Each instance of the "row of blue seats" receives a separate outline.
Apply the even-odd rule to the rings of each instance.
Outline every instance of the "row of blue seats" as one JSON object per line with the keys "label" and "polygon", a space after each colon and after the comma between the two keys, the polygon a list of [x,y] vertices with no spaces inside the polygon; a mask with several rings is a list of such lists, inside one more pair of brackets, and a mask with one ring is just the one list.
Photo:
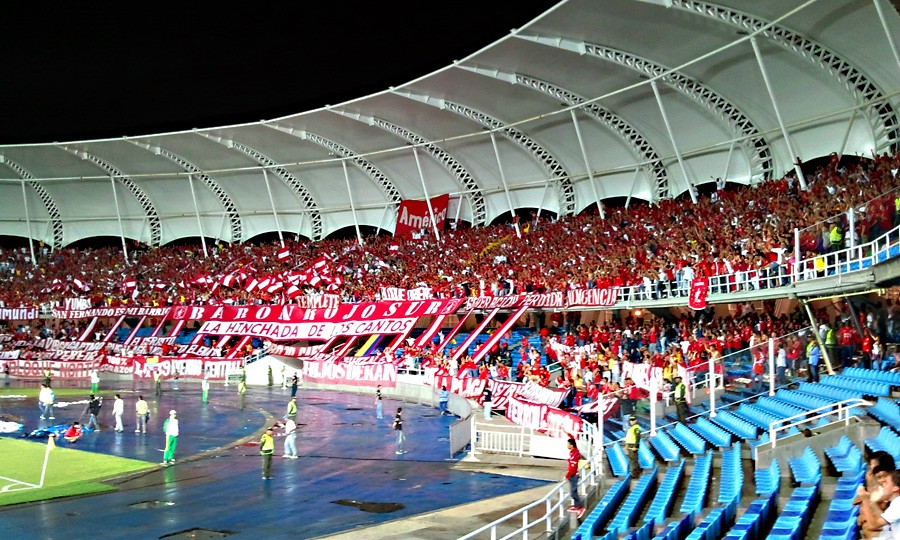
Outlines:
{"label": "row of blue seats", "polygon": [[879,421],[889,426],[900,426],[900,406],[894,401],[890,399],[880,397],[874,406],[868,409],[869,414],[874,417]]}
{"label": "row of blue seats", "polygon": [[681,452],[678,446],[668,433],[664,430],[658,430],[655,436],[649,438],[650,443],[663,460],[671,462],[680,458]]}
{"label": "row of blue seats", "polygon": [[754,477],[757,495],[766,496],[777,494],[780,489],[781,472],[778,460],[775,458],[767,469],[757,469],[754,473]]}
{"label": "row of blue seats", "polygon": [[855,540],[857,536],[857,519],[860,508],[852,503],[857,494],[857,488],[864,484],[865,472],[861,471],[855,476],[846,476],[839,479],[819,536],[820,540]]}
{"label": "row of blue seats", "polygon": [[689,514],[697,515],[702,511],[709,483],[712,463],[712,451],[708,451],[707,453],[696,458],[693,471],[681,506],[679,512],[683,514],[691,513]]}
{"label": "row of blue seats", "polygon": [[890,395],[890,384],[882,383],[838,375],[839,376],[825,376],[821,378],[821,384],[860,392],[864,395],[885,396]]}
{"label": "row of blue seats", "polygon": [[843,370],[842,375],[859,379],[869,380],[889,384],[892,386],[900,386],[900,372],[879,371],[879,370],[861,368],[857,367],[851,367]]}
{"label": "row of blue seats", "polygon": [[[630,480],[626,479],[613,484],[602,498],[573,534],[572,540],[592,540],[598,532],[604,530],[607,523],[612,517],[621,503],[625,498],[629,491]],[[611,537],[615,538],[615,534]]]}
{"label": "row of blue seats", "polygon": [[715,447],[722,448],[730,446],[733,439],[730,433],[704,416],[697,418],[690,428]]}
{"label": "row of blue seats", "polygon": [[[607,446],[605,450],[610,464],[610,469],[613,476],[618,477],[626,476],[630,472],[630,468],[627,457],[622,447],[617,441],[612,444]],[[655,459],[646,442],[642,439],[640,442],[638,456],[640,465],[643,470],[647,470],[655,467]]]}
{"label": "row of blue seats", "polygon": [[644,521],[649,522],[662,523],[670,514],[674,503],[675,493],[679,491],[684,477],[685,462],[683,458],[676,466],[670,466],[657,491],[650,506],[644,516]]}
{"label": "row of blue seats", "polygon": [[698,455],[703,454],[706,450],[706,444],[703,438],[686,426],[679,422],[667,430],[673,439],[683,448],[689,453],[693,455]]}
{"label": "row of blue seats", "polygon": [[776,393],[775,397],[781,401],[808,410],[819,409],[833,405],[834,399],[828,399],[815,395],[793,390],[779,389]]}
{"label": "row of blue seats", "polygon": [[725,505],[714,508],[697,526],[687,537],[687,540],[717,540],[734,524],[738,505],[738,501],[733,501]]}
{"label": "row of blue seats", "polygon": [[860,470],[864,470],[863,456],[861,452],[848,437],[842,436],[837,445],[833,447],[825,448],[824,452],[838,473],[845,474],[857,474]]}
{"label": "row of blue seats", "polygon": [[762,537],[762,531],[769,529],[774,519],[777,509],[777,493],[773,494],[753,500],[745,511],[728,532],[725,536],[723,540],[754,540]]}
{"label": "row of blue seats", "polygon": [[720,470],[720,478],[719,493],[717,502],[721,504],[727,504],[733,502],[737,504],[740,500],[743,483],[743,471],[741,459],[741,444],[736,444],[722,453],[722,458]]}
{"label": "row of blue seats", "polygon": [[840,387],[815,383],[801,382],[797,389],[801,392],[822,397],[834,401],[842,401],[862,397],[862,392]]}
{"label": "row of blue seats", "polygon": [[715,423],[739,438],[743,440],[751,440],[756,438],[759,433],[759,428],[755,425],[747,421],[730,411],[722,411],[717,413]]}
{"label": "row of blue seats", "polygon": [[[650,520],[640,527],[639,528],[623,537],[623,540],[650,540],[653,533],[654,525],[655,521]],[[614,536],[611,538],[615,538]]]}
{"label": "row of blue seats", "polygon": [[821,479],[821,463],[818,457],[812,449],[807,446],[801,455],[797,457],[788,459],[789,467],[796,483],[805,486],[818,485]]}
{"label": "row of blue seats", "polygon": [[881,428],[879,434],[873,438],[865,440],[865,445],[871,452],[882,451],[886,451],[894,457],[896,462],[900,462],[900,436],[890,428],[886,426]]}
{"label": "row of blue seats", "polygon": [[657,474],[658,470],[655,466],[652,471],[641,476],[607,528],[609,532],[616,531],[623,533],[635,524],[639,516],[648,500],[652,495],[657,484]]}
{"label": "row of blue seats", "polygon": [[794,540],[804,537],[819,498],[819,483],[806,487],[798,487],[793,490],[791,497],[783,507],[768,536],[768,540]]}
{"label": "row of blue seats", "polygon": [[665,527],[661,530],[653,540],[683,540],[690,532],[694,527],[694,513],[686,513],[679,519],[668,522]]}

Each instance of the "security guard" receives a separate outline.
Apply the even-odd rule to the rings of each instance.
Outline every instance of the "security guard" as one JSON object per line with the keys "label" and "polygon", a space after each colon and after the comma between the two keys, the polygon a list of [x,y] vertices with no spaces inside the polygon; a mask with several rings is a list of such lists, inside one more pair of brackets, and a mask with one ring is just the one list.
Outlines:
{"label": "security guard", "polygon": [[296,417],[297,415],[298,409],[295,397],[292,397],[289,403],[288,402],[286,417],[292,420],[296,421]]}
{"label": "security guard", "polygon": [[632,479],[640,478],[641,472],[638,455],[639,446],[641,435],[641,429],[637,422],[637,418],[633,415],[629,417],[629,427],[626,433],[625,440],[626,453],[628,454],[630,473]]}
{"label": "security guard", "polygon": [[268,428],[261,438],[260,443],[260,452],[263,457],[263,472],[262,477],[264,480],[272,478],[272,458],[275,446],[273,434],[273,428]]}
{"label": "security guard", "polygon": [[686,386],[683,382],[682,377],[677,376],[675,377],[674,398],[678,420],[682,424],[687,424],[686,414],[687,410],[686,399]]}
{"label": "security guard", "polygon": [[240,408],[242,411],[245,407],[246,384],[244,380],[241,380],[238,385],[238,390],[240,401]]}

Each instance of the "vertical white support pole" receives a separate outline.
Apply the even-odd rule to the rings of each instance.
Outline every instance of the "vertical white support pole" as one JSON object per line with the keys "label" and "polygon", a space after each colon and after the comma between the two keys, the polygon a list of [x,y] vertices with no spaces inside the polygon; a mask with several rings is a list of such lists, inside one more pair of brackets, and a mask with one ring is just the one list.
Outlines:
{"label": "vertical white support pole", "polygon": [[599,446],[600,459],[598,459],[599,473],[602,479],[603,475],[603,467],[604,457],[603,455],[605,447],[604,440],[604,416],[605,406],[604,402],[608,397],[601,395],[600,397],[601,401],[598,410],[598,432],[599,442],[594,444]]}
{"label": "vertical white support pole", "polygon": [[717,377],[715,371],[715,364],[713,358],[710,356],[708,363],[709,374],[708,375],[708,384],[710,403],[710,418],[714,418],[717,416],[716,409],[716,401]]}
{"label": "vertical white support pole", "polygon": [[768,341],[768,359],[770,380],[769,387],[769,396],[775,396],[775,364],[774,339],[770,337]]}
{"label": "vertical white support pole", "polygon": [[[651,382],[650,397],[650,436],[652,437],[656,436],[657,418],[657,409],[659,388],[657,383]],[[654,381],[652,377],[651,381]]]}
{"label": "vertical white support pole", "polygon": [[114,176],[110,175],[111,186],[114,197],[114,201],[118,223],[125,262],[128,263],[128,255],[122,220]]}
{"label": "vertical white support pole", "polygon": [[270,202],[271,207],[275,221],[279,240],[281,247],[284,247],[284,242],[282,230],[275,204],[266,168],[264,166],[262,169],[265,184]]}
{"label": "vertical white support pole", "polygon": [[425,197],[434,236],[437,242],[441,243],[441,238],[438,229],[432,205],[430,199],[421,165],[416,146],[413,146],[413,152],[417,168]]}
{"label": "vertical white support pole", "polygon": [[800,241],[800,232],[798,228],[794,228],[794,260],[795,258],[794,267],[794,282],[798,282],[801,276],[802,268]]}
{"label": "vertical white support pole", "polygon": [[28,239],[30,252],[31,262],[33,266],[36,266],[36,260],[34,252],[33,240],[33,236],[28,207],[28,203],[24,179],[21,180],[21,185],[23,200],[23,204],[25,211],[26,222],[28,231]]}
{"label": "vertical white support pole", "polygon": [[856,247],[856,240],[855,229],[856,225],[855,218],[855,211],[852,206],[847,212],[848,216],[848,232],[849,236],[848,241],[848,247],[852,248]]}
{"label": "vertical white support pole", "polygon": [[801,168],[800,164],[795,161],[798,157],[796,153],[785,125],[766,70],[759,47],[755,37],[750,37],[750,41],[768,93],[780,128],[786,144],[799,181],[803,190],[809,190]]}
{"label": "vertical white support pole", "polygon": [[545,200],[546,194],[549,188],[549,181],[547,181],[544,188],[542,192],[542,196],[539,204],[538,209],[535,219],[539,221]]}
{"label": "vertical white support pole", "polygon": [[[727,156],[725,168],[722,178],[727,182],[728,174],[732,160],[735,146],[736,146],[736,140],[733,139],[730,144],[729,151]],[[750,173],[751,183],[752,181],[752,165],[750,165],[751,175]]]}
{"label": "vertical white support pole", "polygon": [[635,171],[634,177],[632,183],[630,187],[629,193],[626,199],[625,205],[626,211],[629,207],[631,198],[632,198],[635,186],[641,169],[638,166]]}
{"label": "vertical white support pole", "polygon": [[[461,213],[461,210],[463,202],[463,198],[464,197],[460,196],[457,203],[457,207],[455,216],[454,221],[455,226],[458,230],[459,225],[459,221]],[[474,211],[473,214],[474,216]]]}
{"label": "vertical white support pole", "polygon": [[674,134],[667,116],[656,81],[652,79],[651,86],[654,94],[665,126],[675,153],[679,166],[687,186],[691,200],[695,204],[698,202],[693,183],[687,173],[684,163],[683,158],[675,139]]}
{"label": "vertical white support pole", "polygon": [[348,192],[348,197],[351,209],[358,242],[361,247],[363,242],[356,213],[349,179],[349,175],[346,163],[346,159],[342,159],[341,162],[343,169],[346,185]]}
{"label": "vertical white support pole", "polygon": [[605,213],[601,199],[598,193],[597,187],[593,176],[592,169],[583,139],[577,117],[575,109],[570,109],[570,112],[577,138],[585,165],[589,181],[591,186],[601,219],[605,219]]}
{"label": "vertical white support pole", "polygon": [[189,185],[195,209],[196,216],[204,257],[208,258],[209,256],[201,219],[195,189],[193,183],[193,175],[189,174],[188,177]]}
{"label": "vertical white support pole", "polygon": [[[379,222],[379,231],[384,229],[384,221],[387,216],[390,207],[389,206],[385,206],[383,211],[382,216]],[[376,231],[376,236],[378,233],[378,231]]]}
{"label": "vertical white support pole", "polygon": [[855,108],[851,113],[847,128],[843,137],[842,142],[840,148],[838,152],[838,159],[840,160],[843,156],[843,154],[853,126],[855,118],[858,112]]}
{"label": "vertical white support pole", "polygon": [[900,52],[898,52],[897,41],[892,34],[886,20],[880,0],[873,0],[878,14],[879,19],[884,30],[898,69],[900,69]]}
{"label": "vertical white support pole", "polygon": [[[299,237],[302,233],[302,230],[305,214],[304,212],[301,212],[298,221],[297,238],[299,241]],[[311,238],[312,236],[312,230],[310,236]],[[309,238],[313,241],[315,239]]]}
{"label": "vertical white support pole", "polygon": [[495,134],[491,131],[490,136],[497,162],[501,180],[506,196],[512,221],[514,225],[518,239],[521,238],[521,233],[510,196],[508,187],[506,182],[505,175],[500,157]]}

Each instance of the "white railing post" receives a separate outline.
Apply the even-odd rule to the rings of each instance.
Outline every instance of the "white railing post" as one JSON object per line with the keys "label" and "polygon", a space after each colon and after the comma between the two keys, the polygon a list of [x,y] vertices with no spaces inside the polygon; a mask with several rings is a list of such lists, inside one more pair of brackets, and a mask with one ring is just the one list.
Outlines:
{"label": "white railing post", "polygon": [[769,337],[768,344],[769,370],[770,379],[769,388],[769,396],[775,396],[775,372],[774,349],[774,339]]}
{"label": "white railing post", "polygon": [[[605,447],[604,426],[604,414],[605,408],[602,402],[598,408],[599,412],[598,417],[598,432],[595,437],[595,441],[599,438],[599,443],[596,442],[594,447],[595,453],[599,447],[600,458],[597,461],[599,465],[599,470],[601,477],[603,474],[603,452]],[[599,399],[608,399],[602,397]]]}
{"label": "white railing post", "polygon": [[716,381],[715,364],[711,354],[708,363],[709,373],[707,386],[709,391],[710,403],[710,418],[714,418],[717,416],[716,409],[715,393],[717,384]]}
{"label": "white railing post", "polygon": [[655,388],[656,385],[651,382],[650,397],[650,436],[652,437],[656,436],[657,414],[658,392],[658,388]]}

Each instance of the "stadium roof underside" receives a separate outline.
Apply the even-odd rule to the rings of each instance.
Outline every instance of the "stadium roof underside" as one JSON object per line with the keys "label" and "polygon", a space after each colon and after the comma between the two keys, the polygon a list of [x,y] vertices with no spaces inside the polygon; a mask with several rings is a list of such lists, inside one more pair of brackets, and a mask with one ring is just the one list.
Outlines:
{"label": "stadium roof underside", "polygon": [[808,160],[836,151],[853,156],[896,150],[900,141],[900,63],[897,52],[900,17],[888,0],[724,0],[716,3],[687,0],[574,0],[562,2],[528,24],[454,64],[397,87],[325,108],[254,123],[114,139],[0,146],[0,234],[35,238],[57,247],[95,236],[122,236],[151,245],[163,245],[181,238],[203,236],[236,243],[276,230],[317,240],[356,224],[393,231],[399,201],[450,194],[449,215],[479,226],[520,207],[569,216],[608,198],[651,201],[678,196],[718,177],[747,184],[790,172],[796,159]]}

